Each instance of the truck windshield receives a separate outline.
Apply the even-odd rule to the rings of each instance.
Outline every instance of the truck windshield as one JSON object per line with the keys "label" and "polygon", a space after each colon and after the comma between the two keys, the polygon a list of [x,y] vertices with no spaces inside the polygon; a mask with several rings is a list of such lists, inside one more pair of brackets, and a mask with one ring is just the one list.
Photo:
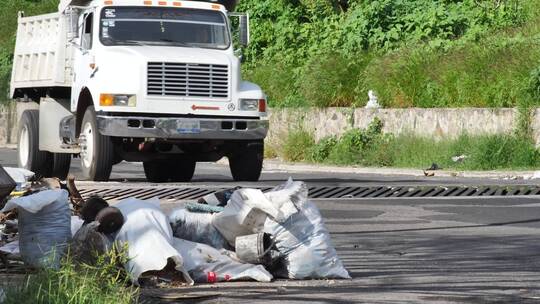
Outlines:
{"label": "truck windshield", "polygon": [[224,14],[218,11],[211,11],[198,9],[154,7],[107,7],[102,10],[100,26],[100,41],[105,45],[155,45],[178,46],[224,49],[229,47],[230,42],[227,24]]}

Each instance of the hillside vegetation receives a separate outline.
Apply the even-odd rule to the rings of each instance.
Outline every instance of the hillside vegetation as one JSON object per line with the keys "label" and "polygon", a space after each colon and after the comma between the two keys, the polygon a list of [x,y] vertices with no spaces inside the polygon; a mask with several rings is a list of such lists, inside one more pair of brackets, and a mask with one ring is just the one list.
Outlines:
{"label": "hillside vegetation", "polygon": [[540,58],[540,1],[498,0],[264,0],[241,0],[240,9],[251,13],[253,43],[246,52],[249,61],[245,71],[248,78],[261,84],[268,94],[273,106],[363,106],[367,100],[367,90],[374,90],[385,107],[508,107],[539,102],[532,94],[538,90]]}
{"label": "hillside vegetation", "polygon": [[2,0],[2,9],[0,9],[0,102],[6,102],[9,94],[9,82],[11,74],[11,64],[13,57],[13,52],[15,41],[15,34],[17,26],[17,17],[19,11],[24,11],[26,15],[34,15],[46,12],[52,12],[56,10],[58,4],[58,0]]}
{"label": "hillside vegetation", "polygon": [[[269,96],[271,105],[275,107],[298,106],[363,106],[367,100],[367,90],[374,90],[385,107],[507,107],[539,104],[540,93],[540,1],[510,0],[266,0],[240,0],[239,11],[248,11],[251,17],[252,43],[244,52],[245,58],[244,77],[262,85]],[[23,10],[29,15],[54,11],[58,0],[3,0],[3,7],[0,13],[0,100],[5,100],[10,72],[18,10]]]}

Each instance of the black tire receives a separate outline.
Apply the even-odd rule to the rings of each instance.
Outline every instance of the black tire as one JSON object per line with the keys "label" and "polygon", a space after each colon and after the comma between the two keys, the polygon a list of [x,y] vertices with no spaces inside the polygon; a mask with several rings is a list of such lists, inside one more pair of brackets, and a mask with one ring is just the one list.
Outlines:
{"label": "black tire", "polygon": [[196,166],[196,162],[194,160],[186,159],[180,160],[173,160],[171,165],[169,170],[171,174],[170,173],[170,178],[172,182],[190,182],[193,177],[195,170]]}
{"label": "black tire", "polygon": [[144,170],[146,177],[149,182],[157,183],[170,182],[189,182],[192,178],[194,174],[196,164],[195,160],[185,159],[180,160],[175,159],[171,160],[153,161],[144,162],[143,164]]}
{"label": "black tire", "polygon": [[234,154],[229,156],[229,165],[234,181],[250,181],[254,182],[259,180],[262,169],[264,157],[264,143],[253,143],[252,144],[248,144],[242,147]]}
{"label": "black tire", "polygon": [[[18,134],[18,166],[33,172],[40,177],[50,177],[52,173],[53,165],[52,153],[45,151],[39,151],[39,110],[27,110],[23,112],[19,125]],[[21,138],[24,134],[25,138]]]}
{"label": "black tire", "polygon": [[54,153],[53,160],[52,177],[56,177],[62,180],[66,179],[69,173],[71,162],[71,154],[63,153]]}
{"label": "black tire", "polygon": [[171,171],[170,164],[165,161],[148,161],[143,163],[144,171],[148,182],[157,183],[161,183],[169,181],[170,169]]}
{"label": "black tire", "polygon": [[113,165],[116,165],[122,162],[123,160],[123,158],[117,153],[115,153],[113,161]]}
{"label": "black tire", "polygon": [[89,106],[84,115],[81,127],[81,136],[83,136],[87,126],[89,126],[89,132],[92,136],[92,157],[88,157],[87,159],[83,159],[83,155],[81,155],[81,167],[84,179],[95,181],[108,181],[111,173],[114,160],[114,147],[110,137],[102,135],[98,131],[95,111],[93,106]]}

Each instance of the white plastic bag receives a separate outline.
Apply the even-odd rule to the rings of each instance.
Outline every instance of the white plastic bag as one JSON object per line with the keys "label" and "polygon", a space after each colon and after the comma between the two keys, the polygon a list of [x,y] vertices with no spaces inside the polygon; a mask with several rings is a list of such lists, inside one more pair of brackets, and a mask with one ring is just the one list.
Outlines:
{"label": "white plastic bag", "polygon": [[64,253],[68,243],[71,238],[71,214],[68,199],[68,192],[65,190],[45,190],[29,196],[14,198],[8,202],[1,212],[5,212],[18,207],[19,231],[19,239],[20,253],[22,258],[25,263],[33,267],[51,267],[55,268],[59,267],[60,259]]}
{"label": "white plastic bag", "polygon": [[20,197],[14,198],[8,201],[4,207],[0,212],[4,213],[16,208],[19,207],[23,208],[26,211],[34,214],[40,211],[45,207],[57,201],[61,201],[66,203],[69,208],[68,201],[68,192],[65,190],[61,190],[47,190],[43,191],[27,196]]}
{"label": "white plastic bag", "polygon": [[212,223],[227,240],[231,246],[235,246],[236,237],[257,233],[262,231],[267,217],[270,216],[279,223],[298,211],[290,201],[278,200],[274,203],[269,200],[261,190],[245,188],[237,190],[233,193],[230,200],[222,212],[216,214]]}
{"label": "white plastic bag", "polygon": [[173,245],[181,254],[185,259],[184,266],[196,282],[201,283],[209,283],[226,281],[249,280],[255,280],[261,282],[270,282],[273,278],[271,274],[262,266],[242,263],[235,261],[225,254],[210,246],[185,240],[174,238]]}
{"label": "white plastic bag", "polygon": [[[266,221],[264,230],[273,236],[277,248],[282,255],[284,260],[284,268],[274,272],[275,275],[291,279],[312,279],[335,278],[350,279],[350,275],[343,266],[332,244],[328,230],[325,228],[322,217],[317,207],[312,203],[307,200],[307,191],[304,197],[298,196],[296,204],[300,211],[294,214],[283,223],[279,223],[269,218]],[[291,190],[295,183],[290,180],[287,183],[277,189],[278,191]],[[296,191],[290,191],[291,194]]]}
{"label": "white plastic bag", "polygon": [[19,240],[15,240],[15,241],[8,243],[3,246],[0,247],[0,252],[1,252],[14,255],[19,255],[20,253],[19,244]]}
{"label": "white plastic bag", "polygon": [[153,270],[162,270],[167,264],[169,258],[173,260],[177,266],[174,268],[182,274],[188,284],[193,284],[193,280],[185,270],[183,266],[183,260],[181,255],[172,245],[173,238],[171,228],[167,218],[160,208],[158,199],[146,201],[132,198],[120,201],[116,206],[123,214],[125,221],[122,227],[118,232],[116,236],[116,240],[120,245],[128,243],[128,256],[129,260],[125,266],[133,283],[138,285],[138,278],[142,273]]}
{"label": "white plastic bag", "polygon": [[308,189],[305,183],[297,181],[296,182],[289,178],[289,179],[285,184],[280,187],[276,188],[271,191],[264,194],[267,199],[282,212],[282,216],[280,220],[273,218],[278,222],[282,222],[287,219],[298,211],[307,200],[308,194]]}
{"label": "white plastic bag", "polygon": [[185,209],[177,209],[170,214],[169,217],[174,237],[199,243],[203,243],[218,249],[223,249],[221,248],[229,249],[229,245],[227,241],[212,224],[214,214],[206,213],[201,213],[191,212]]}
{"label": "white plastic bag", "polygon": [[72,216],[71,219],[71,223],[70,225],[71,229],[71,233],[73,237],[82,226],[83,226],[84,222],[79,216]]}

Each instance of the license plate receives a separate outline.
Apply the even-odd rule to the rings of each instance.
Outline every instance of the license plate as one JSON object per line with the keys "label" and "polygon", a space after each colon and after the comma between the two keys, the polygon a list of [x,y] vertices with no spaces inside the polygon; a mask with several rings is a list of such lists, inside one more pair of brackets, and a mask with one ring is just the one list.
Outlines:
{"label": "license plate", "polygon": [[183,134],[187,134],[200,133],[201,129],[200,128],[200,122],[198,121],[177,121],[177,132]]}

